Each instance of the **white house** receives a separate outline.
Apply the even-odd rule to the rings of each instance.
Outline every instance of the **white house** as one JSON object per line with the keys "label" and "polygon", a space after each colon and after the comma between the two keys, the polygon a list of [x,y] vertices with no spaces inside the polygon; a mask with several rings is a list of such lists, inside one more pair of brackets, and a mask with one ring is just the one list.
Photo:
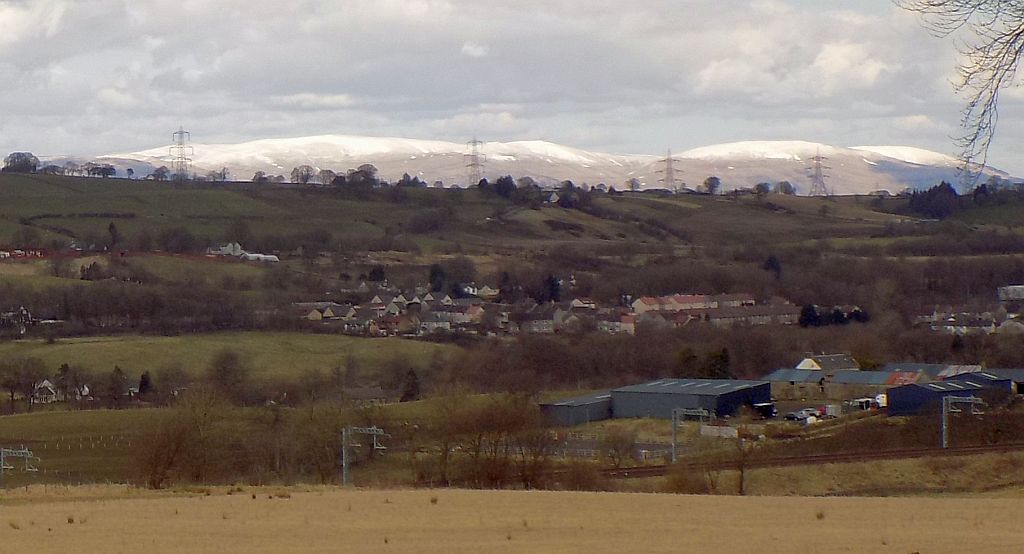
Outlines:
{"label": "white house", "polygon": [[49,380],[45,379],[34,386],[32,402],[39,404],[49,404],[57,401],[57,389]]}
{"label": "white house", "polygon": [[241,245],[237,242],[233,242],[214,248],[208,249],[208,253],[213,255],[222,256],[241,257],[245,252]]}

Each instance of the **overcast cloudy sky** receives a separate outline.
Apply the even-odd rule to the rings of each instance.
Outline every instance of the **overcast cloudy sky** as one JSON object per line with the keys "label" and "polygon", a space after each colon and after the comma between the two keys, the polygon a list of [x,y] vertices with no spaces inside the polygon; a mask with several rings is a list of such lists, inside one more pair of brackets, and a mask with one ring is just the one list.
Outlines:
{"label": "overcast cloudy sky", "polygon": [[[110,153],[166,145],[171,132],[183,123],[197,142],[232,142],[250,139],[338,133],[464,141],[476,134],[483,140],[543,139],[583,148],[626,153],[656,153],[736,140],[800,139],[840,145],[895,144],[916,146],[953,154],[961,103],[951,88],[957,54],[951,40],[934,38],[887,0],[519,0],[514,2],[441,0],[0,0],[0,152],[23,149],[42,155]],[[1000,131],[990,162],[1024,176],[1017,146],[1024,137],[1022,94],[1017,89],[1004,96]]]}

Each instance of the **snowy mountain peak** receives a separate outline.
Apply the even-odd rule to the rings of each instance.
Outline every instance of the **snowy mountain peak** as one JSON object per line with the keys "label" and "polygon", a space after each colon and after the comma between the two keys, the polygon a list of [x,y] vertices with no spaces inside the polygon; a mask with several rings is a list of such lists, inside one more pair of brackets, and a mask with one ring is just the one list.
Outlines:
{"label": "snowy mountain peak", "polygon": [[722,159],[771,159],[799,161],[819,154],[826,156],[834,154],[838,148],[829,145],[803,141],[742,141],[708,146],[692,149],[681,153],[679,157],[685,159],[711,160]]}
{"label": "snowy mountain peak", "polygon": [[[827,186],[836,194],[863,194],[878,190],[899,191],[933,186],[942,180],[956,180],[956,159],[936,152],[906,146],[863,146],[849,148],[804,141],[748,141],[706,146],[675,154],[674,183],[665,182],[665,156],[612,154],[590,151],[540,140],[480,143],[477,150],[482,155],[484,176],[492,180],[502,175],[529,176],[543,184],[554,185],[564,180],[593,185],[603,184],[621,189],[636,178],[643,188],[697,188],[708,176],[719,176],[723,189],[748,188],[762,182],[790,181],[801,194],[809,193],[811,158],[818,154],[828,158]],[[256,140],[237,144],[194,144],[193,168],[198,175],[227,167],[233,179],[249,180],[256,171],[287,177],[293,168],[302,165],[341,172],[366,164],[375,164],[384,180],[397,180],[404,172],[428,182],[441,181],[447,186],[470,184],[466,156],[470,150],[466,143],[389,137],[370,137],[347,135],[323,135],[306,137]],[[146,175],[158,166],[171,164],[167,146],[134,153],[106,156],[102,158],[121,170],[132,167],[136,175]],[[1005,173],[993,170],[989,173],[1006,177]]]}

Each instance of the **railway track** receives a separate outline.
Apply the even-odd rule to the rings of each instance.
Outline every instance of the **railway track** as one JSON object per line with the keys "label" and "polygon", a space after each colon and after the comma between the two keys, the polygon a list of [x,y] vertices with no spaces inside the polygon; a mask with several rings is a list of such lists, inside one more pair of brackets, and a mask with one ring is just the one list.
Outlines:
{"label": "railway track", "polygon": [[[737,460],[727,460],[716,462],[691,462],[686,465],[693,470],[736,470],[742,465],[747,469],[756,469],[760,468],[861,462],[882,460],[909,459],[937,456],[945,457],[1008,452],[1024,450],[1024,442],[1011,444],[968,446],[943,449],[935,448],[902,449],[871,452],[843,453],[762,458],[756,457],[749,458],[744,462]],[[604,477],[624,479],[665,476],[670,466],[665,465],[601,470]]]}

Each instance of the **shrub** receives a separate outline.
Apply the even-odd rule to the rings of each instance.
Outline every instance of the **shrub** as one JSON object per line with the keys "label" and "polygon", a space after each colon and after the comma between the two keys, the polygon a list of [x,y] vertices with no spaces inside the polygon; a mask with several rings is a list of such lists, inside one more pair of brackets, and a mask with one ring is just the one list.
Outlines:
{"label": "shrub", "polygon": [[690,467],[686,464],[680,463],[672,466],[669,470],[664,487],[665,492],[680,494],[708,494],[712,492],[708,482],[706,478],[701,471]]}

